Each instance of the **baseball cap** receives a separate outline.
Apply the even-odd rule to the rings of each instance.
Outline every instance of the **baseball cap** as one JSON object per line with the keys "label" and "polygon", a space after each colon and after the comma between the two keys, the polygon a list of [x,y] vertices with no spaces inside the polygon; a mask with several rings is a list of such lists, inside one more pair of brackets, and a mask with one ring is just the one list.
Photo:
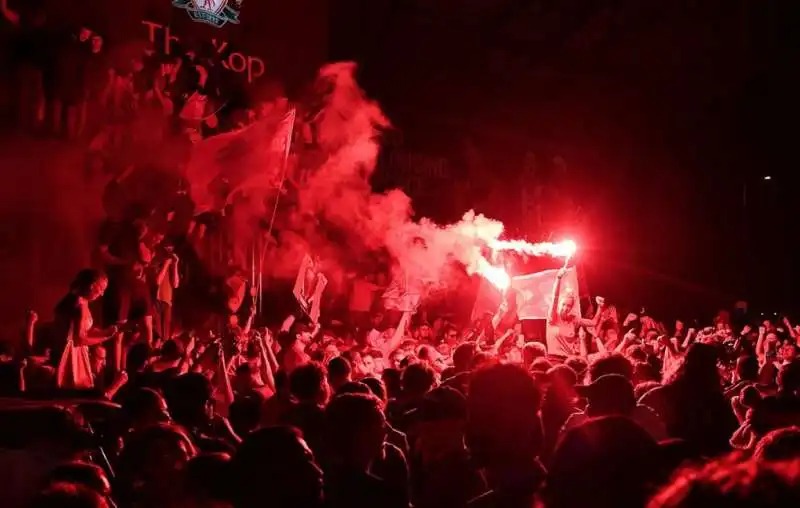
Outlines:
{"label": "baseball cap", "polygon": [[575,387],[577,392],[586,398],[593,410],[598,411],[603,414],[616,413],[626,413],[633,409],[636,405],[633,385],[627,378],[619,374],[606,374],[598,378],[590,384],[586,385],[579,385]]}
{"label": "baseball cap", "polygon": [[425,395],[420,406],[420,416],[422,420],[428,422],[454,420],[465,420],[467,416],[467,408],[465,396],[455,389],[447,386],[443,386],[435,389]]}

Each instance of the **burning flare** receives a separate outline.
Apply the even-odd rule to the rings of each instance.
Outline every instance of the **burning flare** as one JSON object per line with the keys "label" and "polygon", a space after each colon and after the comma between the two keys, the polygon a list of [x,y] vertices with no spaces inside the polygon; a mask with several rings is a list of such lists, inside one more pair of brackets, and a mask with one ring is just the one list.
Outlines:
{"label": "burning flare", "polygon": [[[500,240],[494,239],[487,242],[494,252],[507,251],[514,251],[519,253],[537,256],[549,255],[553,257],[564,258],[566,264],[575,253],[578,247],[573,240],[567,240],[557,243],[549,243],[549,242],[533,244],[520,240]],[[502,266],[493,265],[486,258],[479,254],[477,259],[475,272],[482,276],[503,292],[509,288],[511,281],[511,277]]]}
{"label": "burning flare", "polygon": [[493,266],[483,257],[479,257],[477,265],[477,272],[487,280],[497,287],[499,290],[503,291],[507,290],[511,282],[511,278],[504,268],[500,266]]}

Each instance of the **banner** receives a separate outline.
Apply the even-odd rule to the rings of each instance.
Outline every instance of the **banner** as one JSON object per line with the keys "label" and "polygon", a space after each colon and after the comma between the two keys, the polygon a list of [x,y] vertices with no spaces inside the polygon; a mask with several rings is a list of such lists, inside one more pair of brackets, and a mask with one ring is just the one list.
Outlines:
{"label": "banner", "polygon": [[186,177],[190,184],[191,197],[196,204],[196,213],[220,209],[225,203],[224,198],[237,192],[256,187],[260,188],[279,187],[293,130],[295,110],[282,113],[277,113],[252,124],[243,129],[210,137],[197,143],[193,148],[191,156],[186,172]]}
{"label": "banner", "polygon": [[[553,291],[558,270],[548,270],[522,276],[512,277],[511,287],[516,293],[517,312],[520,320],[535,319],[547,319],[551,310],[553,301]],[[576,310],[580,318],[580,307],[578,303],[579,289],[576,267],[569,267],[562,281],[561,293],[562,299],[568,292],[574,294],[576,299]]]}
{"label": "banner", "polygon": [[387,310],[397,310],[403,312],[415,312],[419,305],[421,298],[420,294],[409,290],[404,280],[399,277],[395,277],[392,281],[390,285],[384,293],[382,297],[384,301],[384,308]]}
{"label": "banner", "polygon": [[310,318],[312,322],[316,324],[319,319],[321,311],[321,298],[328,281],[324,274],[319,271],[317,265],[310,255],[306,254],[299,269],[294,287],[293,294],[303,310]]}
{"label": "banner", "polygon": [[498,309],[503,300],[503,296],[500,290],[493,284],[482,277],[471,316],[473,322],[487,315],[494,315]]}

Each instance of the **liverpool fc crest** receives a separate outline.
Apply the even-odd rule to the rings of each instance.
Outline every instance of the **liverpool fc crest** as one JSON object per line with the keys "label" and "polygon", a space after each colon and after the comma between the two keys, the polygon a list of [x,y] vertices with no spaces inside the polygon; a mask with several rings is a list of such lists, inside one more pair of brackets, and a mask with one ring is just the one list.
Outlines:
{"label": "liverpool fc crest", "polygon": [[186,10],[191,18],[195,21],[212,25],[219,28],[229,22],[233,24],[239,24],[238,18],[243,0],[173,0],[173,6]]}

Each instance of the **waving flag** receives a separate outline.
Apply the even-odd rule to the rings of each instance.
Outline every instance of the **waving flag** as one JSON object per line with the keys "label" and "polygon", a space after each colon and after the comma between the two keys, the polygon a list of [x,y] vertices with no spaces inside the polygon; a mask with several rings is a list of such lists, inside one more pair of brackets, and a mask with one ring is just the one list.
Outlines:
{"label": "waving flag", "polygon": [[[517,312],[520,320],[535,319],[546,319],[549,315],[552,305],[554,287],[558,270],[548,270],[527,275],[513,277],[511,284],[517,295]],[[567,270],[562,282],[561,293],[562,297],[571,292],[576,298],[576,311],[581,312],[577,303],[579,286],[576,268],[572,267]]]}
{"label": "waving flag", "polygon": [[383,294],[384,306],[385,310],[397,310],[403,312],[414,312],[417,308],[421,299],[421,295],[418,292],[410,291],[402,277],[395,277],[392,281],[387,289]]}
{"label": "waving flag", "polygon": [[[186,172],[186,177],[190,184],[191,196],[196,204],[198,213],[221,208],[226,203],[222,198],[244,190],[255,188],[267,189],[280,187],[283,178],[295,122],[295,109],[279,112],[258,121],[243,129],[210,137],[201,141],[194,146]],[[229,192],[219,192],[224,186]]]}

